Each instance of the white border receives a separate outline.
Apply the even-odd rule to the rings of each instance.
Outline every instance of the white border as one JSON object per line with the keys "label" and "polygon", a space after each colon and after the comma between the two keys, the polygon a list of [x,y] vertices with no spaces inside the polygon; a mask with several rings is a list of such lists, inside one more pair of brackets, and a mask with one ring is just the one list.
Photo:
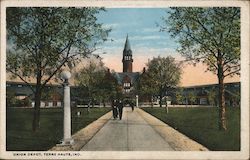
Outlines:
{"label": "white border", "polygon": [[[134,1],[130,0],[89,0],[84,1],[80,0],[74,0],[70,1],[62,0],[46,0],[42,1],[34,0],[2,0],[0,6],[1,4],[1,52],[0,59],[1,57],[0,66],[0,89],[1,93],[0,102],[0,126],[1,130],[0,137],[0,158],[17,159],[25,159],[29,158],[34,159],[97,159],[248,159],[249,157],[249,55],[250,51],[249,46],[250,39],[249,32],[249,1],[244,1],[222,0],[218,1],[198,0],[178,0],[170,1],[154,0],[142,1],[138,0]],[[60,152],[63,153],[80,153],[82,156],[46,156],[38,157],[34,156],[26,157],[18,156],[16,157],[12,155],[15,152],[5,151],[6,141],[5,139],[6,135],[6,111],[5,104],[6,106],[5,97],[6,91],[5,87],[6,75],[5,71],[6,59],[6,48],[5,9],[11,6],[38,6],[42,7],[49,6],[94,6],[112,8],[161,8],[173,6],[187,6],[206,7],[211,6],[241,7],[241,80],[241,151],[210,151],[206,152],[198,151],[195,152],[191,151],[167,151],[169,152],[163,151],[158,152],[152,151],[148,152],[130,151],[132,152],[126,151],[121,152],[113,151],[111,152],[107,151],[103,152],[99,151],[93,152]],[[17,152],[20,153],[56,153],[54,152],[28,152]]]}

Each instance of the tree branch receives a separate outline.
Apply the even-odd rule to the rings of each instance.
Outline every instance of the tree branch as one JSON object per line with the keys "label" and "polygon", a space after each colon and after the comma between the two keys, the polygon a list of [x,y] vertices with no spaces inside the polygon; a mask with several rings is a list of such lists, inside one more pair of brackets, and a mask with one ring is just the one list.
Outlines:
{"label": "tree branch", "polygon": [[[218,43],[217,42],[214,38],[214,34],[213,36],[208,30],[200,21],[197,15],[196,14],[196,19],[191,17],[194,21],[195,21],[202,27],[204,31],[210,35],[210,38],[211,36],[216,46],[218,47]],[[189,12],[188,9],[187,11]],[[192,9],[192,8],[191,7],[191,9]]]}
{"label": "tree branch", "polygon": [[24,83],[28,85],[28,86],[32,91],[35,95],[35,91],[32,87],[29,82],[25,80],[22,76],[15,72],[11,70],[6,68],[7,71],[15,75],[21,79]]}
{"label": "tree branch", "polygon": [[230,75],[238,73],[240,70],[241,69],[238,69],[225,75],[223,76],[226,77]]}
{"label": "tree branch", "polygon": [[223,72],[224,73],[230,69],[232,68],[236,68],[240,67],[240,64],[232,66],[228,66]]}
{"label": "tree branch", "polygon": [[207,59],[210,63],[211,65],[212,63],[212,67],[213,66],[217,69],[219,68],[209,59],[211,58],[207,58]]}
{"label": "tree branch", "polygon": [[191,38],[195,41],[202,45],[205,45],[206,47],[207,48],[203,47],[203,49],[208,50],[213,54],[213,56],[217,58],[217,57],[214,51],[212,50],[207,46],[199,40],[191,35],[191,33],[184,31],[183,32],[185,33]]}

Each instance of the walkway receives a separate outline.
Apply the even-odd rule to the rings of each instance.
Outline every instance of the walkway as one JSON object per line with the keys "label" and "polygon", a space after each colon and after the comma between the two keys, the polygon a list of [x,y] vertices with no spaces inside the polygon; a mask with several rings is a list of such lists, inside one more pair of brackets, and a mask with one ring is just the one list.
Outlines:
{"label": "walkway", "polygon": [[169,151],[173,150],[167,142],[138,114],[136,107],[133,113],[130,107],[125,107],[123,111],[123,116],[122,120],[116,120],[110,119],[104,126],[81,150],[84,151],[142,151]]}

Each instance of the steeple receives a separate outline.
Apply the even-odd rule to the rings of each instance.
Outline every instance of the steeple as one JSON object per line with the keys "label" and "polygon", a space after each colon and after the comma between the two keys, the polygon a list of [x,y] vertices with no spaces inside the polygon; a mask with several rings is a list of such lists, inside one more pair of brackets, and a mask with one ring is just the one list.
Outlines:
{"label": "steeple", "polygon": [[123,72],[132,72],[132,63],[133,61],[132,56],[132,52],[129,41],[128,37],[128,33],[127,35],[124,47],[123,54],[123,60],[122,58],[123,66]]}
{"label": "steeple", "polygon": [[124,47],[123,54],[124,55],[132,55],[132,51],[130,45],[130,43],[128,37],[128,33],[127,35]]}

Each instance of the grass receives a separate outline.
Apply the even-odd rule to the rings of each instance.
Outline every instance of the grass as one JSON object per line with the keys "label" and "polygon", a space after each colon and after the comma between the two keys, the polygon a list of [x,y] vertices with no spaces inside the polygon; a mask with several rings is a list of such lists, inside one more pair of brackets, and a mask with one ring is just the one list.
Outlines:
{"label": "grass", "polygon": [[[55,145],[59,143],[63,136],[63,108],[45,108],[41,109],[40,128],[37,132],[32,132],[32,128],[33,110],[32,108],[7,108],[7,134],[6,132],[7,139],[7,143],[6,141],[7,146],[6,150],[11,151],[44,151],[49,149]],[[91,108],[89,114],[86,108],[72,108],[72,134],[83,128],[109,111],[110,111],[110,108]],[[78,118],[76,115],[77,111],[81,111],[81,114]]]}
{"label": "grass", "polygon": [[204,108],[198,107],[200,108],[169,108],[169,113],[167,114],[164,108],[142,108],[147,112],[161,120],[189,137],[194,140],[205,146],[209,149],[213,151],[240,151],[240,108],[230,108],[232,107],[226,109],[227,125],[228,128],[227,131],[220,131],[218,128],[218,108],[214,107],[208,108],[209,107]]}

